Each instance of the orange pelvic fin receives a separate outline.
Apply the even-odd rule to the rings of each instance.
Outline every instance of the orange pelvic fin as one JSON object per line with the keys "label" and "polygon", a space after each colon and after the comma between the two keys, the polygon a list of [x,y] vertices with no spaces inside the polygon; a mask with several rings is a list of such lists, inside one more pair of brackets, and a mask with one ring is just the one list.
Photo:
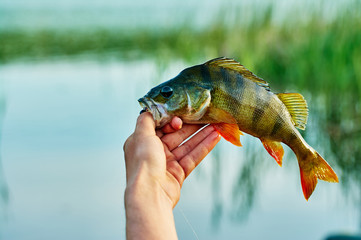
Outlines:
{"label": "orange pelvic fin", "polygon": [[315,189],[317,183],[317,179],[319,179],[330,182],[338,182],[338,178],[336,174],[326,161],[315,151],[307,155],[306,159],[299,160],[300,173],[301,179],[301,183],[304,196],[307,201]]}
{"label": "orange pelvic fin", "polygon": [[268,152],[276,161],[279,165],[280,166],[282,166],[282,160],[284,152],[284,150],[280,142],[270,140],[266,139],[260,139],[262,142],[265,148]]}
{"label": "orange pelvic fin", "polygon": [[220,134],[223,138],[235,145],[238,146],[242,146],[240,140],[240,135],[244,135],[243,134],[239,129],[238,125],[236,124],[220,123],[216,123],[218,124],[211,124]]}

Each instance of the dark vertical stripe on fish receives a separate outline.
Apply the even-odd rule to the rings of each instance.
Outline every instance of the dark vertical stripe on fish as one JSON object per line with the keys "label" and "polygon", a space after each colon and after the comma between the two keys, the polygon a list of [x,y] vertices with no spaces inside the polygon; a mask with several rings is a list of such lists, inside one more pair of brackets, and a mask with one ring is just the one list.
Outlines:
{"label": "dark vertical stripe on fish", "polygon": [[271,135],[275,135],[281,128],[284,123],[283,119],[279,116],[277,116],[275,123],[272,130]]}
{"label": "dark vertical stripe on fish", "polygon": [[223,80],[222,83],[229,93],[235,96],[236,96],[240,95],[237,93],[242,90],[242,86],[239,85],[237,79],[227,70],[223,68],[220,68],[220,76],[222,79]]}
{"label": "dark vertical stripe on fish", "polygon": [[261,108],[256,107],[253,112],[252,121],[253,128],[256,128],[257,123],[260,121],[265,111]]}
{"label": "dark vertical stripe on fish", "polygon": [[211,79],[211,78],[208,66],[204,64],[202,64],[201,67],[201,75],[203,79],[203,80],[208,81],[212,80]]}
{"label": "dark vertical stripe on fish", "polygon": [[256,106],[253,112],[252,119],[252,125],[253,129],[257,129],[257,125],[261,120],[271,101],[270,99],[270,95],[268,93],[266,94],[262,94],[262,91],[266,91],[265,90],[257,85],[255,85],[255,102]]}
{"label": "dark vertical stripe on fish", "polygon": [[235,76],[236,76],[235,87],[233,88],[236,92],[237,90],[238,99],[239,103],[241,103],[243,99],[242,100],[243,96],[243,93],[245,89],[244,83],[244,79],[242,75],[237,73]]}
{"label": "dark vertical stripe on fish", "polygon": [[293,144],[293,142],[298,140],[298,137],[296,132],[290,132],[292,133],[288,136],[287,141],[287,143],[292,144]]}
{"label": "dark vertical stripe on fish", "polygon": [[226,81],[227,83],[227,85],[230,81],[230,80],[228,72],[223,68],[220,69],[221,76],[225,83]]}

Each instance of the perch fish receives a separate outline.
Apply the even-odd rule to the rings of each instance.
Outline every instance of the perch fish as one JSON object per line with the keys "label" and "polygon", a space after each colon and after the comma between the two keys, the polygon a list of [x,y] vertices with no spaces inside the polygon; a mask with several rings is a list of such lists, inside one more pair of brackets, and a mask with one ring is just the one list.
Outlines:
{"label": "perch fish", "polygon": [[203,64],[190,67],[184,70],[176,77],[153,88],[142,98],[138,100],[144,111],[151,112],[158,128],[162,127],[170,121],[173,116],[179,116],[185,123],[200,124],[211,124],[220,134],[223,138],[237,146],[242,146],[240,142],[240,135],[244,132],[260,139],[267,151],[277,162],[281,167],[284,152],[281,142],[290,147],[297,157],[300,170],[301,183],[304,196],[307,201],[316,187],[318,179],[330,182],[339,182],[336,174],[326,161],[310,146],[306,142],[296,128],[304,130],[306,126],[308,115],[307,103],[301,94],[295,93],[273,93],[266,81],[258,77],[239,63],[232,59],[222,57],[211,60]]}

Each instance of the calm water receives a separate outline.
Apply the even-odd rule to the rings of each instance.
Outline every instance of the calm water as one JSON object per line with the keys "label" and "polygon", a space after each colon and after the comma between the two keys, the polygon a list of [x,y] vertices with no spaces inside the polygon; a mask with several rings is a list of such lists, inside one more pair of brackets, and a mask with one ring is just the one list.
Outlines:
{"label": "calm water", "polygon": [[[8,239],[125,239],[125,225],[123,203],[123,193],[125,186],[125,175],[122,145],[133,130],[135,121],[140,109],[136,100],[157,83],[171,78],[187,66],[181,62],[175,63],[161,72],[152,61],[122,62],[60,61],[24,64],[16,63],[0,66],[0,151],[1,160],[0,165],[0,238]],[[244,148],[238,148],[223,140],[188,179],[184,185],[180,202],[174,211],[177,228],[180,239],[196,239],[193,229],[200,239],[323,239],[331,233],[360,233],[361,216],[359,183],[344,189],[342,184],[319,183],[309,202],[304,201],[299,179],[299,172],[295,156],[287,148],[282,169],[267,153],[258,139],[244,135],[241,139]],[[323,117],[314,113],[318,108],[311,105],[311,114],[308,125],[307,140],[326,158],[332,155],[327,142],[328,136],[318,130],[318,119]],[[341,169],[334,167],[339,174]]]}

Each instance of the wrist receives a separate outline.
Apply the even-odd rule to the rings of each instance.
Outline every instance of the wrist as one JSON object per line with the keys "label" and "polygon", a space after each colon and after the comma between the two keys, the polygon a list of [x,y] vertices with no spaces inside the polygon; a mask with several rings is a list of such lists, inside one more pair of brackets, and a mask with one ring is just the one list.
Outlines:
{"label": "wrist", "polygon": [[125,208],[132,207],[132,206],[145,207],[151,205],[155,207],[169,208],[171,211],[173,208],[173,203],[163,189],[158,181],[151,177],[146,176],[146,174],[139,174],[139,175],[127,183],[127,186],[125,190],[124,196]]}
{"label": "wrist", "polygon": [[127,226],[127,239],[177,239],[173,215],[172,203],[157,181],[140,176],[130,183],[128,184],[124,194]]}

